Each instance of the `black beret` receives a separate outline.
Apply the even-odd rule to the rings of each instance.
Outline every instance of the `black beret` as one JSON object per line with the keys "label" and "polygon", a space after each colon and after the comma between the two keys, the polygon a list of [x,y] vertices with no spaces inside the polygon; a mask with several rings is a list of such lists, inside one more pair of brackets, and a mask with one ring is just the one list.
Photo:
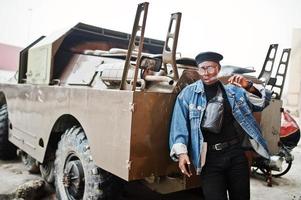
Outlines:
{"label": "black beret", "polygon": [[221,54],[214,52],[202,52],[198,54],[195,58],[197,65],[205,61],[212,61],[218,63],[223,59],[223,56]]}

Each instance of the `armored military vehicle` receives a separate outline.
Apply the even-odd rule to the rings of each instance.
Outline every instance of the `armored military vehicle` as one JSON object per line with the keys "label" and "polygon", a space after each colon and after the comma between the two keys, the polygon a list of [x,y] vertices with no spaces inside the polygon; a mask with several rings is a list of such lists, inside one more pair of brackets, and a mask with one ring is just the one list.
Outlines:
{"label": "armored military vehicle", "polygon": [[170,119],[176,95],[181,89],[199,78],[195,65],[194,60],[184,58],[176,59],[176,51],[181,18],[181,13],[172,13],[165,42],[144,37],[145,28],[148,9],[148,3],[143,3],[138,5],[137,11],[131,35],[124,33],[96,27],[80,23],[68,30],[40,38],[23,50],[20,54],[20,64],[16,83],[0,83],[0,139],[1,151],[13,149],[7,152],[15,152],[14,147],[10,145],[6,139],[19,148],[24,161],[30,171],[35,172],[38,165],[42,175],[46,181],[55,183],[56,193],[59,199],[104,199],[115,193],[112,184],[122,180],[129,182],[139,180],[155,191],[162,193],[168,193],[200,186],[200,181],[198,177],[186,178],[179,173],[176,163],[172,162],[169,156],[168,139]]}
{"label": "armored military vehicle", "polygon": [[[80,23],[65,32],[55,33],[47,37],[41,37],[22,51],[20,55],[20,63],[17,83],[11,83],[1,84],[0,88],[1,122],[1,135],[8,137],[10,142],[18,147],[23,158],[30,171],[36,171],[35,164],[39,165],[42,176],[49,182],[55,182],[58,198],[65,199],[100,199],[110,195],[111,181],[117,177],[127,181],[142,180],[155,190],[165,193],[198,186],[192,179],[187,180],[181,176],[174,176],[177,171],[177,165],[170,160],[168,150],[168,135],[170,116],[176,95],[176,89],[187,83],[181,76],[185,70],[189,70],[189,65],[179,68],[175,62],[176,49],[180,23],[181,13],[172,13],[166,41],[144,38],[145,27],[148,8],[148,3],[138,4],[132,35],[124,33],[96,27]],[[3,149],[8,149],[7,144]]]}

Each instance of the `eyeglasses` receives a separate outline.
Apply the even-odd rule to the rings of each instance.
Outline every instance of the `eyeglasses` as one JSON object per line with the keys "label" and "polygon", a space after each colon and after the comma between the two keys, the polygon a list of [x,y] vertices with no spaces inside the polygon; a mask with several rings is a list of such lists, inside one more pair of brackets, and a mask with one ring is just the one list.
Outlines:
{"label": "eyeglasses", "polygon": [[207,73],[212,74],[214,73],[217,66],[202,66],[204,67],[200,67],[198,68],[199,72],[200,75],[204,75],[207,70]]}

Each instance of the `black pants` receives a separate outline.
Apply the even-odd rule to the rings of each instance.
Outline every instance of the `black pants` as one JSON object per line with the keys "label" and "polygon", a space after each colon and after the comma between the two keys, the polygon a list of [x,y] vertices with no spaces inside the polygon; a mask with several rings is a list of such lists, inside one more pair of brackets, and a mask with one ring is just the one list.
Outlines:
{"label": "black pants", "polygon": [[201,175],[201,182],[204,196],[205,200],[228,200],[228,196],[230,200],[250,200],[250,180],[248,162],[244,154],[243,150],[239,147],[232,147],[223,151],[207,152],[206,163],[202,170]]}

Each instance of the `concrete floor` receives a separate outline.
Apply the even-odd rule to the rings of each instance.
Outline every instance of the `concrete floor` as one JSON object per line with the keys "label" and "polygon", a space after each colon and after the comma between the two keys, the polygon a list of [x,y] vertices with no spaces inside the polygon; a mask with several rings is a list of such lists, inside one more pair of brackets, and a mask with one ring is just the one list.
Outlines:
{"label": "concrete floor", "polygon": [[[263,177],[256,175],[252,175],[251,180],[251,200],[301,200],[301,144],[299,144],[292,152],[295,158],[291,169],[287,174],[280,178],[273,178],[273,187],[268,187]],[[3,199],[6,194],[9,194],[14,192],[18,186],[30,180],[37,179],[41,179],[40,175],[33,175],[28,173],[19,159],[12,161],[0,161],[0,200]],[[198,191],[193,191],[183,192],[166,195],[160,195],[150,191],[146,188],[136,183],[133,183],[127,186],[127,197],[123,200],[136,200],[140,199],[149,200],[167,200],[186,199],[193,200],[200,199]],[[51,195],[44,199],[55,199],[55,195]]]}
{"label": "concrete floor", "polygon": [[288,173],[283,176],[279,178],[272,178],[273,187],[267,187],[263,177],[259,176],[253,176],[251,179],[251,199],[254,200],[301,200],[301,142],[299,142],[299,145],[293,149],[292,153],[295,158],[293,162],[292,167]]}
{"label": "concrete floor", "polygon": [[[251,174],[251,200],[301,200],[301,141],[299,144],[292,152],[295,158],[291,169],[287,174],[280,178],[272,178],[273,187],[268,187],[263,176],[260,176],[256,174]],[[0,200],[5,199],[4,197],[15,192],[16,188],[20,185],[30,180],[41,179],[40,175],[29,174],[21,161],[17,159],[12,161],[0,161]],[[167,195],[160,195],[151,191],[137,183],[132,183],[127,186],[127,197],[123,200],[136,200],[140,199],[149,200],[166,200],[171,199],[175,200],[179,199],[200,200],[200,192],[196,190],[175,193]],[[45,200],[50,199],[55,199],[55,195],[53,194],[45,198]]]}
{"label": "concrete floor", "polygon": [[[20,160],[8,161],[0,161],[0,200],[9,199],[13,198],[11,194],[15,192],[18,186],[23,184],[31,180],[37,180],[42,179],[40,175],[36,175],[28,173],[23,164]],[[183,199],[196,200],[200,200],[199,190],[194,190],[186,191],[165,195],[161,195],[153,192],[144,186],[136,182],[132,182],[126,186],[125,198],[124,196],[121,200],[142,200],[140,199],[147,200],[178,200]],[[56,199],[55,197],[54,190],[53,193],[46,196],[43,200],[49,200]]]}

